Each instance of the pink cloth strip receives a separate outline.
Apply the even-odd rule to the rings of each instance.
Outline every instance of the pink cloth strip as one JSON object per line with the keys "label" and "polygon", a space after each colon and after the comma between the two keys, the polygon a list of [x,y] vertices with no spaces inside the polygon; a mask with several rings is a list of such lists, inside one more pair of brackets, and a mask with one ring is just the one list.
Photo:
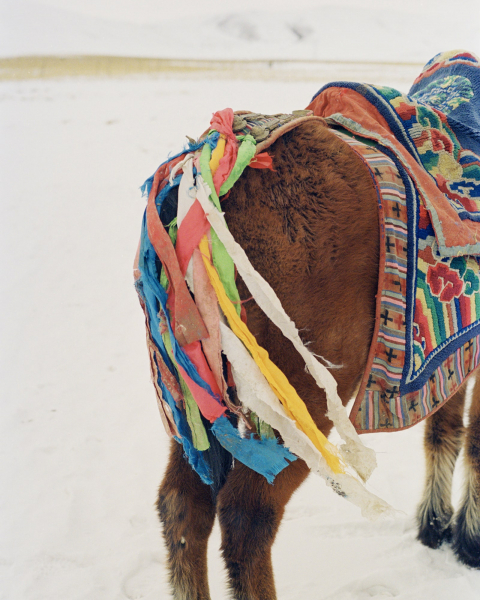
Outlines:
{"label": "pink cloth strip", "polygon": [[229,175],[235,164],[238,152],[238,146],[236,137],[232,129],[234,114],[231,108],[225,109],[214,114],[210,123],[211,128],[226,136],[226,145],[224,154],[219,163],[219,165],[213,177],[213,182],[218,196],[221,186]]}

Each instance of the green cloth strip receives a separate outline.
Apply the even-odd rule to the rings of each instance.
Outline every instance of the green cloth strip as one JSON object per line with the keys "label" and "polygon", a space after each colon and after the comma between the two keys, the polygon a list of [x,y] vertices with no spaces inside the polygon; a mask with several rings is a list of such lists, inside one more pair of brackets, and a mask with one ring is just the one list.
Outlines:
{"label": "green cloth strip", "polygon": [[184,380],[179,373],[179,379],[185,402],[187,420],[190,426],[192,435],[192,441],[195,448],[200,451],[204,451],[209,449],[210,445],[206,431],[201,418],[198,406],[194,398]]}
{"label": "green cloth strip", "polygon": [[[177,223],[177,218],[175,217],[172,221],[168,227],[169,228],[168,232],[172,243],[174,247],[175,247],[178,230]],[[160,276],[160,283],[165,290],[168,290],[169,283],[168,278],[163,267],[162,266]]]}
{"label": "green cloth strip", "polygon": [[[237,314],[240,315],[241,306],[239,294],[235,282],[235,267],[233,261],[222,243],[213,229],[211,229],[212,253],[213,263],[217,271],[228,298],[234,303]],[[211,189],[210,199],[220,212],[221,210],[220,201],[216,193],[209,164],[211,157],[212,150],[209,144],[205,144],[202,150],[200,161],[201,176]]]}
{"label": "green cloth strip", "polygon": [[261,420],[256,413],[250,411],[250,417],[256,429],[257,433],[261,439],[275,439],[275,435],[273,430],[271,426],[267,423]]}
{"label": "green cloth strip", "polygon": [[248,134],[244,136],[239,148],[236,162],[231,172],[226,180],[222,185],[220,189],[220,196],[224,195],[231,189],[255,155],[256,151],[256,140],[250,135]]}

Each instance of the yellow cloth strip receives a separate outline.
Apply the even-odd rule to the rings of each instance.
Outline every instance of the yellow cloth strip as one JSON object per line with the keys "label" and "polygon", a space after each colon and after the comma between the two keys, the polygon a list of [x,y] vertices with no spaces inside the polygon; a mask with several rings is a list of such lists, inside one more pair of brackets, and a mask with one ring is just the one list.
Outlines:
{"label": "yellow cloth strip", "polygon": [[219,165],[219,163],[224,154],[226,143],[226,139],[224,134],[220,134],[217,144],[214,150],[213,150],[209,164],[212,176],[213,177]]}
{"label": "yellow cloth strip", "polygon": [[304,403],[281,370],[270,360],[267,351],[259,345],[253,335],[239,317],[232,303],[227,296],[217,273],[210,260],[210,252],[207,238],[205,235],[199,244],[199,248],[211,283],[216,293],[221,308],[226,317],[233,332],[243,343],[250,353],[264,375],[275,394],[279,399],[289,417],[294,420],[298,428],[304,432],[323,456],[334,473],[345,473],[344,467],[336,449],[319,430],[310,415]]}

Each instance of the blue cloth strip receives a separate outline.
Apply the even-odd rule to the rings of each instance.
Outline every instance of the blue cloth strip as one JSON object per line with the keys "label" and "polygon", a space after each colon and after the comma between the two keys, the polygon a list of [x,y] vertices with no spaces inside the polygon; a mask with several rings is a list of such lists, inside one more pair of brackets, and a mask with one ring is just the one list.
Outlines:
{"label": "blue cloth strip", "polygon": [[239,432],[230,422],[225,416],[220,416],[214,423],[211,429],[220,444],[232,454],[234,458],[253,470],[265,477],[270,484],[272,484],[276,475],[291,463],[298,458],[281,445],[276,438],[271,438],[257,439],[252,436],[242,437]]}

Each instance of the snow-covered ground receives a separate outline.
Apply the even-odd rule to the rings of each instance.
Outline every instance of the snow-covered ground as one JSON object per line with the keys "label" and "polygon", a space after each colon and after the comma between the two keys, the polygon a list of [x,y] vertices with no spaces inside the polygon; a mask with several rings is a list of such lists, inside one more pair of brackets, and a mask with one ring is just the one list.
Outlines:
{"label": "snow-covered ground", "polygon": [[[165,465],[167,445],[149,376],[143,318],[132,283],[132,266],[145,202],[138,187],[171,152],[179,151],[187,134],[196,138],[206,127],[213,111],[228,106],[265,112],[285,112],[304,107],[320,86],[335,79],[357,79],[408,90],[416,66],[324,65],[318,71],[301,64],[293,82],[290,70],[252,73],[249,80],[225,73],[210,80],[202,73],[99,79],[0,81],[0,272],[0,370],[2,413],[0,424],[0,600],[166,600],[168,596],[164,551],[154,507],[156,491]],[[95,54],[183,58],[282,59],[388,62],[424,63],[439,51],[459,47],[480,53],[479,0],[361,0],[221,0],[81,0],[0,0],[0,56]],[[423,473],[422,426],[402,433],[363,437],[377,452],[379,465],[369,488],[405,513],[390,521],[371,524],[312,475],[290,502],[273,551],[279,599],[285,600],[358,600],[385,597],[414,600],[476,600],[480,592],[480,574],[458,564],[448,546],[434,552],[415,542],[414,510],[421,492]],[[210,581],[214,600],[226,598],[217,527],[210,544]],[[455,497],[458,503],[461,480],[455,479]]]}
{"label": "snow-covered ground", "polygon": [[[0,522],[0,600],[155,600],[168,598],[164,551],[153,503],[166,460],[167,439],[160,422],[149,376],[143,318],[133,286],[131,269],[144,206],[138,187],[165,157],[182,146],[186,134],[195,137],[207,127],[212,111],[229,105],[271,113],[304,107],[322,82],[251,81],[158,76],[118,79],[36,80],[0,83],[1,167],[0,171],[1,209],[0,262],[2,419],[0,425],[1,483]],[[405,513],[388,522],[371,523],[363,519],[354,507],[337,497],[312,475],[291,501],[274,548],[274,563],[280,600],[358,600],[376,597],[395,597],[402,600],[476,600],[480,591],[480,574],[457,564],[449,546],[433,552],[416,542],[412,516],[421,491],[423,473],[422,426],[403,433],[367,436],[364,440],[377,451],[379,466],[371,481],[371,489]],[[210,547],[210,577],[214,600],[226,598],[219,552],[219,531],[215,528]],[[377,81],[405,88],[392,71],[389,79]]]}

